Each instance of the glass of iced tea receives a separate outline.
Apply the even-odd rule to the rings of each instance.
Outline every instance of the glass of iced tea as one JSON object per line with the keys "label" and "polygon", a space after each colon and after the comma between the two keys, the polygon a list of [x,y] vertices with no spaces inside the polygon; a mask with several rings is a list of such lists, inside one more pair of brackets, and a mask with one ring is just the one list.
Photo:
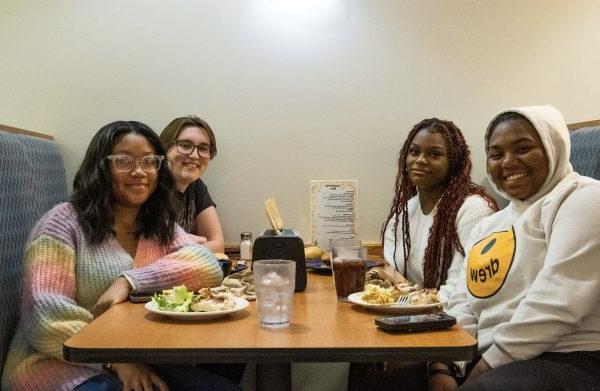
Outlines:
{"label": "glass of iced tea", "polygon": [[332,248],[332,267],[337,297],[338,301],[348,301],[348,295],[357,292],[363,291],[366,269],[366,249],[360,246],[337,246]]}

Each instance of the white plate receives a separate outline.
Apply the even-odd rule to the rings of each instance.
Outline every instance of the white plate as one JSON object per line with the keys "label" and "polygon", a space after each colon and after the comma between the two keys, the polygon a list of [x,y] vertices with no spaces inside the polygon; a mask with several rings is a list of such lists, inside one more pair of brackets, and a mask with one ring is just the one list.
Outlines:
{"label": "white plate", "polygon": [[235,305],[233,308],[224,310],[201,312],[183,312],[165,311],[159,310],[154,302],[150,301],[145,304],[145,308],[154,313],[180,320],[207,320],[223,316],[227,314],[240,311],[248,307],[249,303],[248,301],[242,298],[234,297]]}
{"label": "white plate", "polygon": [[447,301],[443,299],[440,303],[427,304],[421,305],[414,305],[406,304],[408,305],[385,304],[374,304],[364,301],[361,297],[365,292],[356,292],[348,296],[348,300],[353,303],[374,311],[388,313],[393,313],[404,314],[421,311],[427,309],[439,307]]}

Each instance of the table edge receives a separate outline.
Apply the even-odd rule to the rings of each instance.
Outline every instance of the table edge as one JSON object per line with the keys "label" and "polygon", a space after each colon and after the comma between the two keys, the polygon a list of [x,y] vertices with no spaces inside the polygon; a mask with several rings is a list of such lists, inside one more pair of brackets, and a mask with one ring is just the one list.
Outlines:
{"label": "table edge", "polygon": [[398,360],[431,361],[455,361],[470,360],[477,355],[477,341],[472,345],[456,347],[374,348],[313,348],[309,349],[287,348],[274,348],[214,349],[183,348],[179,349],[83,349],[70,347],[65,344],[63,348],[63,355],[64,359],[71,362],[88,363],[103,363],[109,357],[112,362],[134,362],[157,363],[190,362],[297,362],[369,362]]}

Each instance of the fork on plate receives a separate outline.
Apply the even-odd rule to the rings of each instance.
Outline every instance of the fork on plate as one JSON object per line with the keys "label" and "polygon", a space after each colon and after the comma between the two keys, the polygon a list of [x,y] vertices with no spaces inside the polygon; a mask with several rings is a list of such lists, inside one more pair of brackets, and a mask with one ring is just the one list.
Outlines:
{"label": "fork on plate", "polygon": [[395,305],[404,306],[405,306],[409,305],[410,301],[410,296],[412,295],[401,295],[396,302]]}

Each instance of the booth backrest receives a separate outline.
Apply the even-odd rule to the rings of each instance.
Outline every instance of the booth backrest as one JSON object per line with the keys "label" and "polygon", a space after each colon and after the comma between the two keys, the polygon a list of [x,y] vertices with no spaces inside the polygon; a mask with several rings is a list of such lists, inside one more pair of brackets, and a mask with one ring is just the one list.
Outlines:
{"label": "booth backrest", "polygon": [[575,171],[582,175],[588,176],[600,180],[600,126],[591,127],[581,128],[571,132],[571,141],[572,147],[570,159]]}
{"label": "booth backrest", "polygon": [[37,220],[53,206],[67,199],[67,189],[63,161],[58,146],[52,141],[28,135],[12,133],[0,129],[0,376],[1,376],[9,346],[18,321],[21,289],[23,251],[28,234]]}

